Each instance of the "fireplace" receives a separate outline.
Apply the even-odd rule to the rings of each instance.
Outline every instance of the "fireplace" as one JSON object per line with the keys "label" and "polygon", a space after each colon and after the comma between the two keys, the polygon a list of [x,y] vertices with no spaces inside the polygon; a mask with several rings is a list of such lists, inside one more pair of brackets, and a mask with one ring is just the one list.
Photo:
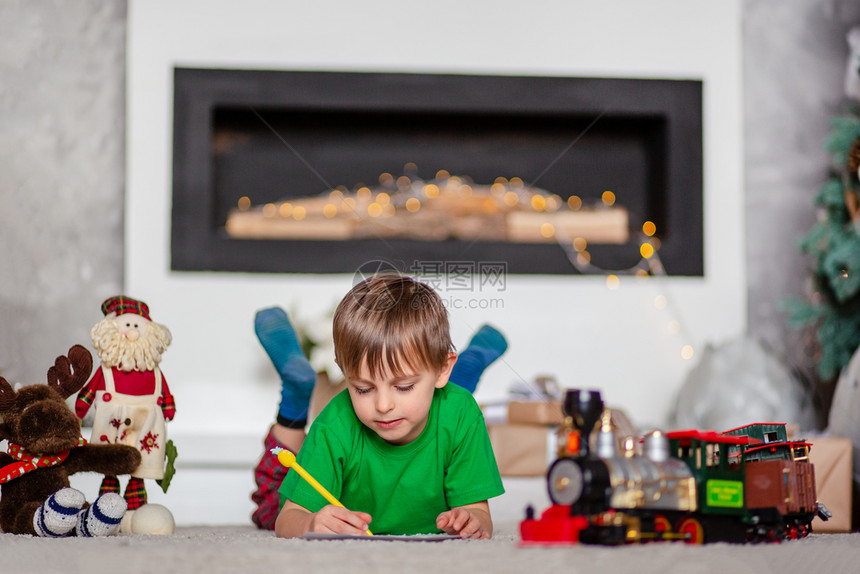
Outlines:
{"label": "fireplace", "polygon": [[[174,132],[171,240],[171,269],[185,271],[350,273],[368,260],[385,260],[406,271],[419,262],[457,262],[474,266],[493,262],[516,274],[564,274],[635,268],[642,259],[639,231],[646,220],[655,227],[659,259],[668,275],[703,276],[702,151],[702,85],[701,81],[552,77],[274,71],[176,68],[174,72]],[[356,194],[356,189],[404,191],[394,184],[405,177],[412,187],[450,181],[450,176],[474,189],[490,190],[501,181],[497,202],[517,184],[571,212],[574,208],[625,233],[589,241],[587,253],[593,266],[573,266],[569,237],[553,235],[544,240],[507,240],[492,233],[498,218],[475,222],[479,231],[472,236],[444,234],[434,238],[405,234],[385,236],[376,233],[299,237],[230,234],[228,220],[244,202],[257,206],[277,206],[334,193]],[[616,203],[605,201],[609,190]],[[405,218],[404,230],[415,227]]]}

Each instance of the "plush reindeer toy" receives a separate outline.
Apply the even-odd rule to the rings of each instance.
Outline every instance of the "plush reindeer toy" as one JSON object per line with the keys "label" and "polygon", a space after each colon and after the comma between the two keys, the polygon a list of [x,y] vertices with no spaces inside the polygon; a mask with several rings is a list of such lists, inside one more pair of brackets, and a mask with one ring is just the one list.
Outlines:
{"label": "plush reindeer toy", "polygon": [[0,377],[0,439],[8,440],[8,451],[0,454],[0,529],[6,533],[29,534],[51,537],[70,536],[102,536],[116,533],[127,506],[121,495],[110,493],[98,497],[92,505],[88,504],[83,493],[70,487],[69,476],[79,472],[95,472],[108,475],[129,474],[140,464],[141,458],[137,449],[124,445],[88,445],[81,436],[80,420],[64,401],[85,385],[92,370],[93,362],[89,351],[81,345],[74,345],[65,356],[60,356],[48,371],[46,384],[26,385],[16,392],[6,380]]}

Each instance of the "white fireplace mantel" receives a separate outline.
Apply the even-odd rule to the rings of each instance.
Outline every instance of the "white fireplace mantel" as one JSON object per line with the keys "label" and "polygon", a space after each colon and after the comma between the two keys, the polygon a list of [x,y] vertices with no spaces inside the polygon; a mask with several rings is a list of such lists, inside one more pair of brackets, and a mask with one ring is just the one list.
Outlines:
{"label": "white fireplace mantel", "polygon": [[[641,426],[664,424],[677,390],[697,358],[681,358],[684,344],[695,349],[742,334],[746,326],[742,180],[741,24],[739,0],[638,0],[502,2],[490,1],[414,3],[379,0],[359,2],[205,1],[130,0],[129,7],[126,238],[126,292],[149,303],[154,320],[167,324],[175,338],[161,365],[177,398],[177,416],[171,427],[178,434],[261,436],[273,418],[279,393],[277,378],[252,331],[255,310],[278,303],[305,320],[325,314],[352,285],[352,275],[294,275],[180,272],[170,271],[172,76],[174,66],[296,70],[416,72],[696,79],[704,85],[704,191],[705,277],[693,278],[622,279],[614,291],[601,276],[511,276],[501,294],[502,307],[491,311],[450,307],[454,344],[464,346],[471,332],[484,321],[495,324],[509,337],[510,351],[486,373],[476,395],[481,402],[504,398],[511,383],[541,374],[555,375],[562,385],[600,388],[609,405],[621,407]],[[667,306],[654,305],[663,296]]]}

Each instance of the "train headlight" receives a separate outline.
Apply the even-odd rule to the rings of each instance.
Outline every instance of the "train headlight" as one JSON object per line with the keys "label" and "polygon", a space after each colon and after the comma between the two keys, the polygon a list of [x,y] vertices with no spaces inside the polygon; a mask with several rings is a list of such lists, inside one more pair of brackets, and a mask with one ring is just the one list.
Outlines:
{"label": "train headlight", "polygon": [[578,501],[582,495],[584,484],[582,471],[579,465],[571,458],[560,458],[554,462],[549,471],[547,477],[549,496],[553,503],[563,505],[571,505]]}

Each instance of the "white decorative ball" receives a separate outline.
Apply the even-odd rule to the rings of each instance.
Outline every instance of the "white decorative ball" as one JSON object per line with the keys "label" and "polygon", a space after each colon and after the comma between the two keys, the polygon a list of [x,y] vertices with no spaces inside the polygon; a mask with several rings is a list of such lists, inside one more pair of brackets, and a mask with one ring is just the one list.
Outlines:
{"label": "white decorative ball", "polygon": [[133,534],[160,535],[173,534],[175,527],[175,523],[173,515],[165,506],[158,504],[145,504],[134,511],[131,520],[131,530]]}

